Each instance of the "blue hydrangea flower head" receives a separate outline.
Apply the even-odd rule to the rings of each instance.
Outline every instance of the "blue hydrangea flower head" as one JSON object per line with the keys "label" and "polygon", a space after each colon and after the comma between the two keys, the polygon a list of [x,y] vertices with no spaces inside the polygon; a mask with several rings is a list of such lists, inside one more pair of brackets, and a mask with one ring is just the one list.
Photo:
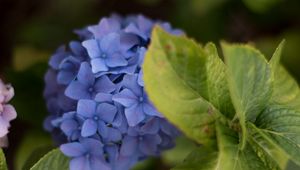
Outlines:
{"label": "blue hydrangea flower head", "polygon": [[46,119],[44,124],[46,130],[50,131],[63,153],[71,158],[70,165],[70,170],[128,170],[137,162],[151,156],[157,156],[164,150],[171,148],[175,137],[179,135],[178,130],[167,121],[156,109],[149,99],[144,89],[142,65],[150,41],[151,31],[156,23],[167,31],[175,35],[182,34],[181,30],[173,29],[168,23],[151,20],[141,15],[124,17],[113,15],[103,18],[98,24],[74,31],[79,37],[79,41],[72,41],[66,46],[60,47],[52,56],[49,62],[49,69],[44,77],[46,85],[44,94],[50,114]]}
{"label": "blue hydrangea flower head", "polygon": [[8,134],[10,125],[10,121],[11,121],[16,118],[17,114],[16,111],[12,105],[8,104],[9,101],[13,98],[14,94],[14,90],[12,86],[4,84],[0,78],[0,147],[6,147],[8,144],[6,135]]}

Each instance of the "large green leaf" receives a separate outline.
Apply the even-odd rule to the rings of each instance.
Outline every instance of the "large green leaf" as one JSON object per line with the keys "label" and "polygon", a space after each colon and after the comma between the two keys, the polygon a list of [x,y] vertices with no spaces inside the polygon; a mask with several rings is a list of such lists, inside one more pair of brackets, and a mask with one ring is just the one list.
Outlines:
{"label": "large green leaf", "polygon": [[192,152],[192,153],[188,155],[183,163],[179,165],[172,169],[173,170],[214,170],[218,162],[218,152],[214,150],[210,149],[206,147],[200,147],[196,149]]}
{"label": "large green leaf", "polygon": [[0,149],[0,170],[7,170],[7,168],[6,159],[2,149]]}
{"label": "large green leaf", "polygon": [[224,170],[267,170],[271,169],[271,168],[265,165],[261,160],[255,151],[252,147],[248,142],[245,145],[245,147],[242,151],[239,146],[240,138],[238,134],[238,133],[219,123],[216,127],[217,129],[217,136],[218,142],[219,152],[218,164],[217,164],[215,169]]}
{"label": "large green leaf", "polygon": [[[206,51],[216,51],[214,45],[208,45],[205,50],[199,45],[184,36],[173,36],[156,27],[153,32],[152,37],[152,41],[145,58],[144,70],[145,89],[149,92],[149,97],[157,107],[167,118],[181,129],[185,134],[199,143],[207,144],[214,135],[214,127],[213,129],[214,120],[221,115],[218,109],[223,110],[230,110],[230,99],[228,90],[226,90],[226,85],[223,62],[218,58],[216,53],[208,56]],[[213,99],[211,104],[208,100]]]}
{"label": "large green leaf", "polygon": [[228,72],[228,82],[231,96],[236,112],[236,117],[239,119],[242,130],[242,139],[241,146],[244,147],[246,139],[246,121],[254,121],[259,113],[264,109],[270,98],[272,93],[272,76],[270,67],[267,62],[263,55],[258,51],[249,46],[243,45],[230,45],[223,42],[222,47]]}
{"label": "large green leaf", "polygon": [[260,116],[256,120],[255,124],[262,134],[270,139],[276,143],[278,147],[285,151],[295,163],[300,164],[300,111],[295,110],[285,106],[279,105],[269,105]]}
{"label": "large green leaf", "polygon": [[177,166],[172,170],[270,170],[273,168],[266,166],[249,143],[247,143],[244,150],[239,150],[239,137],[238,133],[221,124],[217,124],[217,133],[218,145],[219,151],[217,151],[203,147],[201,147],[188,156],[186,160],[182,164]]}
{"label": "large green leaf", "polygon": [[261,159],[265,164],[266,164],[273,169],[285,169],[286,166],[289,159],[288,155],[279,147],[276,144],[276,143],[269,138],[259,129],[253,124],[252,123],[248,123],[248,129],[250,132],[248,139],[249,142],[254,149],[258,156],[259,154]]}
{"label": "large green leaf", "polygon": [[59,149],[55,149],[51,151],[39,160],[30,170],[68,170],[69,164],[69,159],[65,156],[63,155]]}

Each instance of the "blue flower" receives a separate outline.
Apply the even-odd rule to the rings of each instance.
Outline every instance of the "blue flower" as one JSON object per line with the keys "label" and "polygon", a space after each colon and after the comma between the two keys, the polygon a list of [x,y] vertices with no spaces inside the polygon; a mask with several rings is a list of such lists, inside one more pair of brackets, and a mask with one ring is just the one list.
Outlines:
{"label": "blue flower", "polygon": [[126,75],[124,78],[123,82],[125,87],[122,91],[118,93],[113,96],[113,100],[121,104],[125,107],[125,113],[129,126],[135,126],[139,123],[143,121],[145,119],[146,115],[153,116],[157,116],[161,117],[162,116],[154,107],[150,102],[147,96],[142,87],[138,85],[138,75],[134,74],[136,75]]}
{"label": "blue flower", "polygon": [[60,146],[61,151],[66,155],[72,158],[70,162],[70,170],[99,170],[97,169],[106,170],[112,170],[106,162],[103,156],[103,144],[99,141],[94,139],[88,138],[86,138],[79,141],[80,142],[75,142],[64,144]]}
{"label": "blue flower", "polygon": [[113,82],[105,75],[102,76],[98,78],[95,77],[91,70],[89,63],[85,62],[83,62],[80,67],[80,68],[79,72],[77,76],[77,80],[71,82],[65,91],[65,95],[72,99],[78,100],[81,99],[93,99],[97,93],[104,92],[110,93],[110,92],[114,91],[116,87],[115,86]]}
{"label": "blue flower", "polygon": [[151,20],[141,15],[137,16],[122,17],[115,15],[104,18],[97,24],[75,31],[79,36],[80,41],[71,41],[67,47],[61,46],[51,57],[48,70],[45,76],[46,85],[44,94],[50,114],[45,121],[45,128],[52,133],[54,140],[59,143],[64,154],[72,158],[70,165],[71,170],[85,169],[90,170],[106,169],[117,170],[128,170],[139,161],[151,156],[156,156],[162,151],[174,146],[174,139],[178,134],[178,130],[168,122],[155,108],[149,99],[144,89],[143,72],[142,66],[149,42],[153,27],[156,23],[172,34],[183,34],[180,30],[173,29],[168,23]]}
{"label": "blue flower", "polygon": [[150,37],[153,26],[154,25],[152,21],[148,19],[141,15],[140,15],[136,18],[135,22],[130,23],[124,30],[128,33],[132,33],[137,35],[143,39],[144,41],[148,41]]}
{"label": "blue flower", "polygon": [[138,152],[141,152],[142,154],[149,155],[157,155],[158,153],[158,147],[162,140],[159,134],[158,133],[159,129],[159,125],[157,121],[150,120],[144,125],[140,127],[129,127],[128,131],[128,135],[124,137],[120,151],[120,154],[124,156],[129,156],[134,155]]}
{"label": "blue flower", "polygon": [[76,112],[68,112],[64,114],[63,115],[62,117],[52,121],[53,124],[60,124],[56,126],[58,127],[59,126],[62,131],[67,137],[67,138],[69,141],[73,141],[77,140],[81,137],[80,133],[81,134],[82,125],[84,120],[78,116],[77,117]]}
{"label": "blue flower", "polygon": [[96,134],[97,130],[103,138],[110,138],[112,142],[113,141],[117,141],[121,140],[122,137],[120,131],[112,127],[107,126],[112,124],[113,122],[117,113],[117,109],[114,105],[107,103],[102,103],[98,104],[93,100],[79,100],[78,104],[77,113],[85,119],[82,128],[81,135],[84,137],[88,137]]}
{"label": "blue flower", "polygon": [[101,40],[95,39],[87,40],[82,43],[85,48],[86,48],[91,59],[92,70],[94,74],[102,71],[108,71],[110,66],[111,67],[116,67],[125,66],[129,63],[128,62],[122,54],[120,50],[121,42],[120,35],[116,33],[110,33],[102,38]]}

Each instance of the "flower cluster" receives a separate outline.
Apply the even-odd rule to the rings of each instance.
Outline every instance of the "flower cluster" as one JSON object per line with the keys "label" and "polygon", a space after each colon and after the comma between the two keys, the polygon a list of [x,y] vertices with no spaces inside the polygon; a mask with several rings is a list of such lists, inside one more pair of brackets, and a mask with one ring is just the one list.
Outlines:
{"label": "flower cluster", "polygon": [[172,34],[183,34],[180,30],[172,29],[169,24],[159,21],[155,22],[140,15],[123,18],[116,16],[104,18],[98,24],[76,31],[81,41],[71,41],[67,47],[60,47],[51,58],[49,62],[50,68],[46,74],[45,79],[46,85],[44,94],[50,114],[45,121],[45,128],[52,133],[58,144],[63,144],[59,147],[63,153],[71,158],[70,165],[70,170],[125,170],[130,168],[138,161],[150,156],[158,155],[163,150],[172,147],[174,137],[178,136],[178,131],[170,124],[164,118],[155,108],[149,100],[144,90],[143,75],[141,65],[150,40],[150,35],[154,25],[157,24]]}
{"label": "flower cluster", "polygon": [[7,135],[9,131],[8,130],[10,126],[10,121],[16,118],[17,114],[13,106],[7,103],[12,99],[12,98],[14,95],[14,90],[11,85],[7,85],[3,83],[1,79],[0,80],[0,147],[4,147],[7,146],[7,139],[6,135]]}

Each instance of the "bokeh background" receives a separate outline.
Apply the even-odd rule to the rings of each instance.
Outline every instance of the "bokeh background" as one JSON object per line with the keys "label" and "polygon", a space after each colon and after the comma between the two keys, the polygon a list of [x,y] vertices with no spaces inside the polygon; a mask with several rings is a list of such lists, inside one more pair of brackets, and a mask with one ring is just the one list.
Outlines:
{"label": "bokeh background", "polygon": [[[47,60],[57,47],[77,38],[72,30],[97,23],[101,17],[116,13],[123,15],[132,14],[143,14],[151,18],[168,21],[175,27],[183,29],[189,37],[192,37],[202,44],[211,41],[218,44],[222,40],[233,42],[248,42],[253,44],[263,52],[267,57],[271,56],[276,47],[283,38],[287,41],[283,53],[282,62],[299,82],[300,80],[300,0],[72,0],[0,0],[0,77],[6,81],[12,83],[15,88],[16,95],[13,101],[18,113],[18,119],[13,121],[11,131],[9,135],[10,147],[5,150],[10,170],[21,170],[24,164],[29,165],[33,163],[25,160],[29,157],[39,157],[42,152],[31,153],[35,149],[47,151],[48,145],[52,146],[51,136],[44,131],[42,125],[44,117],[47,113],[42,95],[44,83],[43,77],[47,67]],[[165,153],[161,159],[154,158],[140,164],[136,170],[163,170],[167,169],[177,162],[182,160],[194,146],[193,142],[181,137],[178,141],[178,147],[170,152]],[[290,169],[299,169],[291,164]]]}

